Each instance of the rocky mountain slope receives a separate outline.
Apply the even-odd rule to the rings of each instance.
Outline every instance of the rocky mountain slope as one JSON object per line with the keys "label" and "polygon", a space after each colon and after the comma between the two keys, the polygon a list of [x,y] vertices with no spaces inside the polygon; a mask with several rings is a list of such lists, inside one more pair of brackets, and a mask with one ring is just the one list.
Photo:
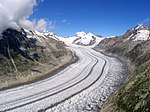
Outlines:
{"label": "rocky mountain slope", "polygon": [[98,49],[103,50],[107,52],[116,54],[120,55],[124,55],[125,54],[129,51],[133,49],[136,45],[142,42],[150,39],[150,28],[147,26],[143,26],[139,25],[137,26],[133,29],[127,31],[124,35],[120,36],[118,36],[111,38],[107,38],[101,41],[97,47],[95,48]]}
{"label": "rocky mountain slope", "polygon": [[116,55],[120,57],[122,57],[126,60],[130,60],[131,64],[128,64],[130,70],[132,63],[135,67],[135,71],[131,74],[130,78],[131,77],[126,84],[111,97],[110,98],[105,104],[102,109],[101,112],[149,112],[150,110],[149,106],[150,104],[150,92],[149,94],[150,88],[150,39],[150,27],[148,26],[144,26],[138,25],[133,29],[129,30],[122,36],[104,39],[95,48],[95,49],[112,55]]}
{"label": "rocky mountain slope", "polygon": [[4,31],[3,32],[0,37],[0,89],[14,85],[20,83],[33,80],[37,78],[38,77],[42,77],[43,74],[46,74],[53,71],[57,68],[65,64],[69,63],[72,57],[70,51],[67,50],[62,43],[59,42],[52,38],[50,38],[46,35],[37,31],[30,31],[23,29],[21,31],[17,31],[13,29],[8,29]]}

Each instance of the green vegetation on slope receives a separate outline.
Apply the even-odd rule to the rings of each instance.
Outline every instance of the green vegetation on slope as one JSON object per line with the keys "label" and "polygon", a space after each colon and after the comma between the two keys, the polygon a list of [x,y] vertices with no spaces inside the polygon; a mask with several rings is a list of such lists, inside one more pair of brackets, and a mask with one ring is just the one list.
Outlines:
{"label": "green vegetation on slope", "polygon": [[[97,50],[102,50],[106,52],[107,53],[109,53],[123,57],[124,59],[128,59],[132,62],[131,63],[135,65],[135,70],[133,74],[131,74],[132,77],[128,81],[122,88],[114,93],[103,106],[101,112],[150,112],[150,40],[145,41],[138,43],[132,45],[132,42],[114,41],[113,37],[112,39],[104,39],[99,45],[94,48]],[[130,44],[130,48],[129,46]]]}
{"label": "green vegetation on slope", "polygon": [[150,92],[150,60],[138,67],[137,68],[135,71],[133,76],[126,85],[117,92],[118,93],[114,95],[115,99],[114,103],[115,103],[117,107],[117,111],[130,112],[149,112],[150,110]]}
{"label": "green vegetation on slope", "polygon": [[109,99],[108,100],[104,105],[101,111],[102,112],[150,112],[150,78],[150,58],[148,61],[144,63],[140,66],[135,69],[137,70],[135,70],[132,78],[119,90]]}

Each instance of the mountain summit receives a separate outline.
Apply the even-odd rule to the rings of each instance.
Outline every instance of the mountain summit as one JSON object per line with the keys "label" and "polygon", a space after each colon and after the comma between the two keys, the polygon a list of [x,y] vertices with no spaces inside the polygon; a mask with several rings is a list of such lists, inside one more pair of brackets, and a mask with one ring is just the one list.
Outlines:
{"label": "mountain summit", "polygon": [[97,36],[89,32],[87,33],[83,31],[79,32],[77,32],[75,36],[63,38],[59,39],[65,42],[64,43],[68,44],[66,45],[73,44],[86,46],[90,46],[96,44],[98,44],[103,38]]}
{"label": "mountain summit", "polygon": [[127,38],[130,40],[137,41],[141,41],[150,39],[150,31],[149,27],[140,25],[137,25],[135,28],[128,32],[131,32],[130,36]]}

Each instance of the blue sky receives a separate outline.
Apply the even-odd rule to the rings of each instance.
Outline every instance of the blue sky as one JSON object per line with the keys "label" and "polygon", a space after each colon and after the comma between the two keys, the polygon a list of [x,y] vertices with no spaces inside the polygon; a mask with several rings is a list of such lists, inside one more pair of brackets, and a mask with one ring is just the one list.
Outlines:
{"label": "blue sky", "polygon": [[117,35],[121,35],[125,33],[128,29],[132,28],[138,24],[138,23],[149,24],[150,12],[150,0],[44,0],[44,2],[39,3],[36,10],[30,19],[35,18],[39,19],[42,18],[46,18],[49,20],[54,22],[55,28],[52,30],[57,34],[63,36],[70,36],[75,35],[76,32],[81,31],[91,32],[95,34],[99,34],[104,36]]}

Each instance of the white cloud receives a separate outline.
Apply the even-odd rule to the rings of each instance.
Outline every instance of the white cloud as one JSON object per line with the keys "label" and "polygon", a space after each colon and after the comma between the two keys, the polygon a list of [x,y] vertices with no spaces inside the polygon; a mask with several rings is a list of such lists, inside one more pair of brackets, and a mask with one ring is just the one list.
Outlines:
{"label": "white cloud", "polygon": [[44,2],[44,0],[0,0],[0,35],[5,29],[9,28],[13,28],[17,30],[20,30],[20,28],[24,28],[30,30],[41,30],[39,31],[46,30],[46,29],[53,30],[55,27],[55,23],[54,21],[50,21],[47,19],[42,19],[38,20],[34,19],[33,21],[28,20],[29,16],[33,14],[33,10],[35,6],[37,6],[39,2]]}
{"label": "white cloud", "polygon": [[[20,28],[20,24],[23,27],[25,25],[25,27],[29,26],[24,23],[27,23],[31,25],[32,27],[31,23],[27,19],[33,12],[33,7],[37,5],[36,0],[0,0],[0,33],[4,30],[8,28],[15,28],[13,29],[19,30]],[[23,23],[21,23],[22,21]]]}
{"label": "white cloud", "polygon": [[37,21],[38,20],[34,20],[35,26],[35,28],[33,29],[41,31],[46,30],[47,30],[51,31],[55,29],[55,23],[56,25],[55,21],[49,21],[49,20],[45,18],[46,19],[41,19]]}
{"label": "white cloud", "polygon": [[37,30],[41,30],[39,31],[43,30],[46,30],[48,25],[47,21],[43,19],[40,19],[37,23],[36,31]]}
{"label": "white cloud", "polygon": [[21,27],[22,27],[29,30],[34,30],[35,29],[35,25],[37,25],[33,22],[35,21],[23,20],[21,20],[19,23]]}

